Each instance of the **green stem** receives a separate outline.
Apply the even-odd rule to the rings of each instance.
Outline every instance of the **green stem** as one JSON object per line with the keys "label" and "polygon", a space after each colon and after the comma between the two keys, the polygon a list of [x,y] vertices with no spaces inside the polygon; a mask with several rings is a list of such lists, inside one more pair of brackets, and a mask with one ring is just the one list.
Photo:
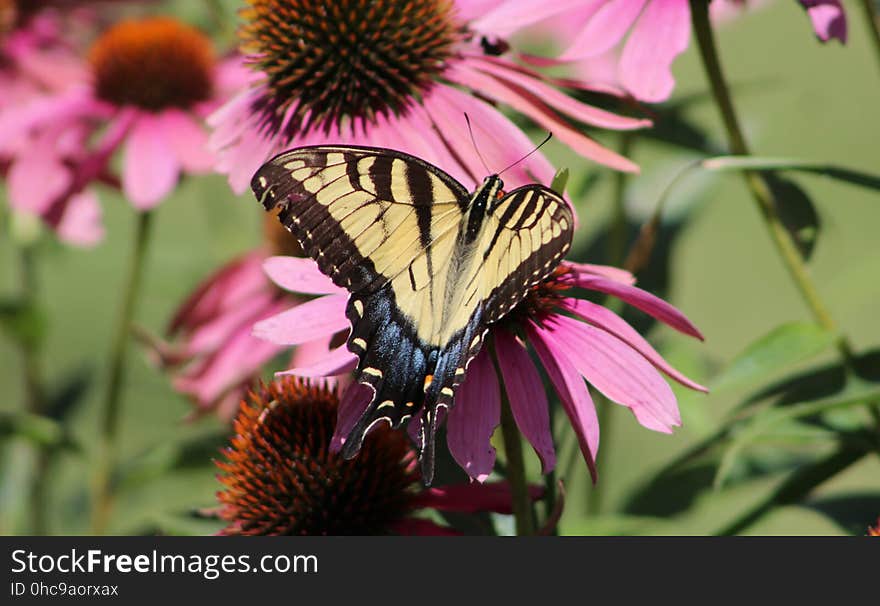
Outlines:
{"label": "green stem", "polygon": [[[31,532],[36,535],[48,535],[47,507],[48,501],[47,497],[48,479],[52,455],[47,447],[40,447],[36,454],[35,467],[28,495],[29,503],[28,508]],[[26,403],[27,410],[34,415],[42,415],[46,409],[45,393],[39,344],[37,340],[25,340],[21,342]],[[20,250],[21,304],[24,309],[33,310],[37,305],[39,289],[33,247],[25,243]]]}
{"label": "green stem", "polygon": [[128,344],[136,305],[141,287],[152,222],[152,215],[149,211],[138,214],[135,240],[125,285],[121,310],[112,343],[109,361],[109,373],[103,406],[100,431],[101,447],[101,457],[98,463],[94,484],[92,519],[92,534],[103,534],[107,528],[113,497],[111,483],[116,457],[119,423],[122,402],[120,395],[125,375]]}
{"label": "green stem", "polygon": [[775,508],[781,505],[798,503],[820,485],[826,481],[857,462],[866,455],[868,451],[842,447],[828,457],[802,467],[790,475],[779,487],[750,509],[714,534],[721,536],[725,536],[738,534],[750,527]]}
{"label": "green stem", "polygon": [[[835,321],[821,299],[795,243],[779,216],[777,203],[771,190],[759,172],[743,171],[745,182],[756,203],[778,253],[807,306],[818,323],[827,330],[838,334],[836,345],[846,361],[853,360],[853,350],[847,338],[839,332]],[[735,155],[749,155],[750,151],[741,128],[719,58],[713,31],[709,20],[707,0],[690,0],[694,29],[703,63],[728,136],[729,147]]]}
{"label": "green stem", "polygon": [[512,508],[515,520],[517,536],[527,536],[535,534],[535,527],[531,502],[528,491],[522,446],[519,432],[506,397],[502,401],[501,420],[501,425],[507,472],[507,479],[511,487],[512,497]]}
{"label": "green stem", "polygon": [[868,27],[868,33],[873,42],[878,61],[880,61],[880,17],[877,13],[872,0],[861,0],[861,4],[864,12],[864,17]]}
{"label": "green stem", "polygon": [[[33,339],[22,343],[22,350],[27,408],[33,414],[42,414],[45,404],[45,396],[42,378],[42,369],[39,354],[39,346]],[[33,310],[37,306],[38,289],[33,248],[25,243],[20,250],[21,293],[20,300],[23,309]]]}

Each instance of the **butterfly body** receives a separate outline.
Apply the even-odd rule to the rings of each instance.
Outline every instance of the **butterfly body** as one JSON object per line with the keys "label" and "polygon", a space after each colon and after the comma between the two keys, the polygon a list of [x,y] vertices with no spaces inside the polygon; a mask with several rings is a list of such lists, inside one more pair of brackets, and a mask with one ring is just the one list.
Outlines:
{"label": "butterfly body", "polygon": [[393,150],[348,146],[318,146],[293,149],[271,159],[255,175],[251,186],[266,210],[278,208],[280,219],[327,276],[351,293],[345,312],[352,326],[346,346],[359,357],[356,379],[372,388],[375,397],[344,443],[343,456],[354,456],[372,426],[384,420],[397,428],[419,415],[423,479],[429,483],[433,472],[433,442],[440,422],[439,411],[452,407],[456,390],[465,378],[469,362],[478,354],[489,326],[510,311],[525,296],[529,288],[550,274],[570,246],[573,224],[571,210],[561,196],[540,185],[525,186],[503,195],[503,181],[496,175],[488,176],[472,194],[441,170],[417,158]]}

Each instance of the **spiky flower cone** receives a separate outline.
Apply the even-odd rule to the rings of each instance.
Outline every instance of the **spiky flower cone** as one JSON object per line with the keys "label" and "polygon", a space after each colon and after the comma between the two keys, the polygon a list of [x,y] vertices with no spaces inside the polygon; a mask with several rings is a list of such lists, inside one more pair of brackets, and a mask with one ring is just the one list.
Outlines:
{"label": "spiky flower cone", "polygon": [[250,7],[241,11],[245,24],[240,31],[243,51],[256,57],[257,67],[267,75],[270,94],[261,101],[261,110],[268,126],[277,131],[283,122],[288,131],[302,132],[316,127],[328,133],[347,117],[358,121],[371,121],[378,115],[401,114],[413,98],[418,98],[442,69],[456,36],[451,16],[452,4],[447,0],[418,0],[406,2],[395,0],[341,0],[330,2],[307,0],[249,0]]}
{"label": "spiky flower cone", "polygon": [[339,401],[334,390],[309,384],[294,378],[285,378],[255,390],[242,404],[234,425],[236,435],[224,453],[226,460],[217,464],[221,471],[220,480],[226,488],[217,494],[222,507],[219,515],[229,523],[222,533],[232,535],[345,535],[384,534],[412,510],[419,481],[414,452],[403,433],[382,429],[373,432],[365,442],[361,456],[349,461],[329,452]]}

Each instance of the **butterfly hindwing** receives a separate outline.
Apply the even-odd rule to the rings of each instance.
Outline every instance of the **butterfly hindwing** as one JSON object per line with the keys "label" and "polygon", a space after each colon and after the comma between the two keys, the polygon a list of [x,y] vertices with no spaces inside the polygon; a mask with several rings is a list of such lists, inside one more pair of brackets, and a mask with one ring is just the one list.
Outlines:
{"label": "butterfly hindwing", "polygon": [[441,170],[414,157],[396,151],[352,146],[316,146],[295,149],[277,156],[260,168],[251,184],[267,211],[278,207],[280,219],[333,282],[351,292],[346,312],[352,328],[346,346],[359,357],[356,380],[373,388],[373,399],[348,436],[342,454],[354,457],[371,427],[383,420],[397,427],[418,416],[423,479],[429,484],[433,473],[433,445],[442,410],[451,408],[457,388],[465,379],[468,364],[479,352],[489,325],[505,315],[526,296],[528,289],[548,276],[570,246],[573,223],[570,207],[557,193],[538,185],[522,187],[502,197],[500,178],[491,176],[472,194]]}

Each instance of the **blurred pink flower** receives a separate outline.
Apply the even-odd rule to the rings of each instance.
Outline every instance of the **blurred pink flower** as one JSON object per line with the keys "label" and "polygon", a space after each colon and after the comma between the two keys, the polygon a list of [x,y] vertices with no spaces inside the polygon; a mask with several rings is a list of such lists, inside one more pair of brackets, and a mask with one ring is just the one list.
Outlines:
{"label": "blurred pink flower", "polygon": [[[158,205],[173,189],[182,173],[206,173],[216,161],[206,146],[207,134],[202,125],[203,117],[218,107],[228,91],[238,88],[246,74],[236,58],[216,62],[210,41],[197,31],[168,17],[118,23],[95,42],[87,64],[81,64],[77,83],[42,95],[5,113],[0,121],[0,139],[24,141],[11,160],[9,198],[13,206],[37,212],[50,221],[51,209],[85,198],[96,208],[95,196],[88,188],[93,182],[102,180],[117,185],[136,208],[144,211]],[[119,148],[123,152],[121,178],[109,174],[109,162]]]}
{"label": "blurred pink flower", "polygon": [[[11,205],[15,211],[41,216],[56,232],[61,240],[74,245],[89,246],[98,242],[103,236],[100,207],[93,195],[76,189],[70,167],[55,161],[54,148],[67,155],[75,155],[80,149],[76,134],[65,129],[47,131],[38,136],[31,136],[21,128],[21,121],[28,116],[31,108],[39,105],[46,95],[60,94],[83,79],[83,68],[75,50],[63,36],[61,19],[53,11],[35,13],[13,26],[0,45],[0,125],[0,167],[7,180]],[[33,170],[42,171],[46,179],[32,180]],[[81,18],[78,25],[85,26]]]}
{"label": "blurred pink flower", "polygon": [[[272,360],[291,348],[252,336],[253,323],[276,315],[298,303],[300,299],[281,290],[266,277],[263,267],[273,253],[295,254],[299,251],[295,241],[273,215],[267,215],[264,223],[266,244],[232,259],[202,281],[176,310],[166,330],[166,341],[141,331],[139,335],[151,358],[171,376],[174,389],[190,398],[195,406],[194,416],[214,411],[221,419],[230,420],[237,410],[239,403],[260,378],[264,367]],[[290,358],[290,365],[301,365],[326,354],[326,343],[305,343],[296,349]]]}
{"label": "blurred pink flower", "polygon": [[190,397],[196,407],[196,414],[214,411],[223,419],[231,419],[247,391],[258,379],[263,366],[287,348],[251,336],[251,328],[254,322],[274,315],[294,304],[295,300],[278,289],[266,278],[261,266],[269,250],[261,248],[237,257],[206,278],[181,305],[170,322],[167,331],[169,342],[146,338],[148,347],[161,366],[171,373],[175,390]]}
{"label": "blurred pink flower", "polygon": [[[599,443],[599,425],[585,379],[609,399],[629,408],[643,427],[668,433],[681,422],[674,394],[660,372],[691,389],[707,391],[670,366],[643,337],[612,311],[589,301],[571,296],[574,287],[613,295],[682,333],[702,339],[702,335],[684,315],[666,302],[634,286],[632,274],[615,268],[564,262],[550,279],[534,289],[521,305],[491,330],[501,374],[499,378],[485,348],[470,364],[466,378],[447,417],[447,443],[453,457],[471,477],[483,482],[494,468],[495,452],[489,441],[500,420],[501,384],[505,388],[516,423],[539,455],[545,474],[555,467],[555,453],[550,429],[548,402],[541,377],[526,348],[531,345],[551,381],[574,428],[591,473],[595,473],[594,463]],[[311,260],[273,256],[265,265],[268,276],[281,288],[318,297],[256,324],[253,334],[278,344],[289,345],[322,339],[329,344],[333,335],[345,334],[350,327],[344,313],[348,293],[332,284]],[[357,359],[344,344],[326,351],[323,357],[278,374],[314,377],[347,373],[355,368]],[[369,390],[354,384],[343,397],[333,446],[337,450],[369,402]]]}
{"label": "blurred pink flower", "polygon": [[[500,35],[533,25],[552,16],[553,23],[566,22],[561,31],[567,47],[555,61],[538,58],[527,58],[535,65],[580,62],[603,57],[614,59],[613,79],[606,73],[602,79],[606,85],[618,85],[638,100],[652,103],[665,101],[671,94],[676,82],[671,71],[672,62],[688,47],[691,30],[690,0],[575,0],[567,2],[546,3],[542,0],[521,0],[500,4],[475,23],[474,28],[483,29],[485,23],[495,23]],[[799,0],[811,17],[816,34],[823,42],[835,37],[845,42],[846,26],[843,9],[838,0]],[[725,9],[751,4],[742,0],[720,0],[712,3],[713,17],[723,18]],[[579,73],[590,73],[589,69],[580,69]]]}
{"label": "blurred pink flower", "polygon": [[[252,82],[208,120],[213,127],[210,145],[219,155],[218,170],[228,175],[233,190],[243,192],[260,165],[278,151],[291,147],[326,142],[377,145],[406,151],[439,165],[466,185],[479,183],[486,172],[469,138],[463,114],[470,114],[476,142],[486,157],[496,158],[499,164],[511,163],[533,149],[532,141],[493,105],[504,105],[537,123],[582,156],[622,171],[637,171],[636,165],[585,136],[571,120],[609,129],[628,130],[648,126],[650,121],[619,116],[576,100],[561,89],[591,89],[589,83],[555,80],[510,60],[505,41],[492,34],[492,21],[483,19],[480,32],[470,28],[471,21],[498,2],[462,0],[452,3],[430,0],[415,3],[390,0],[366,4],[349,0],[336,3],[298,3],[281,0],[249,0],[249,7],[242,11],[242,51],[256,70]],[[536,153],[508,173],[511,183],[550,182],[554,171],[543,155]],[[546,4],[533,10],[546,13],[554,10]],[[300,46],[286,43],[291,38],[304,40]]]}

